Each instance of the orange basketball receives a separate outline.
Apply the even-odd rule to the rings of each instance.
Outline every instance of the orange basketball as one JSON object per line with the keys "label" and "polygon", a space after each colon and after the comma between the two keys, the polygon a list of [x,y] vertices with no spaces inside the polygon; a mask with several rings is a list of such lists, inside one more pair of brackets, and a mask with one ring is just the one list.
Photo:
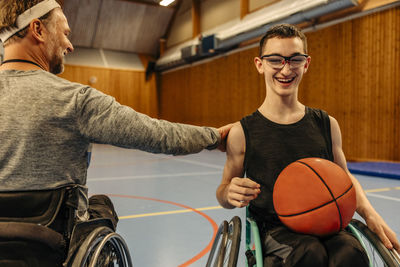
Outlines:
{"label": "orange basketball", "polygon": [[329,235],[337,232],[347,226],[354,214],[356,207],[356,196],[355,189],[350,178],[342,168],[334,163],[328,160],[317,158],[305,158],[292,163],[289,165],[280,173],[274,186],[273,195],[274,208],[282,223],[291,229],[296,232],[321,236]]}

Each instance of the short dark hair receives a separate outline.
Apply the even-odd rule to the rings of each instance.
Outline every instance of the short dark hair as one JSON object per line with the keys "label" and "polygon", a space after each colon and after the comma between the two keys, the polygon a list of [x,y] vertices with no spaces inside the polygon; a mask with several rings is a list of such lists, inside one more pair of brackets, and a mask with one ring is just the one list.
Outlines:
{"label": "short dark hair", "polygon": [[303,43],[304,51],[307,55],[307,41],[306,36],[302,33],[300,29],[293,25],[287,24],[279,24],[273,26],[267,30],[267,31],[260,41],[259,53],[261,57],[262,55],[264,46],[268,40],[275,37],[280,38],[290,38],[297,37],[301,39]]}

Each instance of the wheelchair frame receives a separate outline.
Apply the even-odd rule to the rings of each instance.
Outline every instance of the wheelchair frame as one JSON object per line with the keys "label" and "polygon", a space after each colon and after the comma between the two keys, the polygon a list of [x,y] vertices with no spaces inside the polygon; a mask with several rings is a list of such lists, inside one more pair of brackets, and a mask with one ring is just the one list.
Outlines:
{"label": "wheelchair frame", "polygon": [[227,236],[228,230],[228,223],[225,219],[220,225],[216,234],[213,244],[212,248],[211,248],[208,260],[206,264],[206,267],[218,267],[223,266],[223,261],[225,256],[225,252],[227,240],[228,234]]}
{"label": "wheelchair frame", "polygon": [[[395,250],[390,250],[386,248],[380,240],[365,224],[360,221],[356,219],[352,219],[350,223],[346,228],[346,230],[353,234],[361,244],[367,253],[369,260],[369,267],[375,267],[373,258],[371,255],[371,248],[368,248],[366,241],[369,243],[378,254],[385,266],[390,267],[400,267],[400,258],[398,254]],[[246,266],[250,266],[263,267],[263,258],[262,247],[257,224],[253,219],[247,216],[246,229]],[[254,240],[250,239],[253,237]]]}
{"label": "wheelchair frame", "polygon": [[236,267],[238,258],[238,254],[240,245],[241,231],[241,221],[239,217],[235,215],[229,223],[227,221],[223,221],[220,226],[217,233],[207,262],[206,267],[220,267],[225,266]]}
{"label": "wheelchair frame", "polygon": [[[59,252],[61,250],[65,251],[63,262],[57,260],[59,264],[66,267],[79,266],[86,267],[103,266],[102,262],[107,261],[107,266],[111,263],[117,263],[114,266],[132,267],[132,262],[128,247],[122,237],[118,234],[114,232],[114,227],[109,219],[98,219],[90,220],[85,222],[75,223],[76,202],[75,186],[71,186],[54,190],[49,190],[30,192],[4,192],[0,193],[0,205],[9,206],[21,213],[17,214],[10,207],[0,215],[0,223],[12,228],[18,227],[23,231],[14,233],[10,235],[4,231],[0,231],[0,243],[5,246],[9,243],[15,243],[14,240],[19,240],[25,247],[25,243],[31,243],[32,237],[34,242],[42,244],[44,250],[49,249],[49,253],[53,247],[57,246]],[[7,255],[0,254],[0,259],[7,261]],[[27,237],[27,233],[33,232],[31,237]],[[27,217],[20,217],[21,214],[28,214]],[[29,206],[27,211],[26,207],[26,202]],[[62,233],[58,232],[62,226]],[[23,200],[17,199],[21,196]],[[39,262],[37,266],[42,266]]]}
{"label": "wheelchair frame", "polygon": [[[64,266],[73,267],[77,266],[82,267],[108,266],[111,260],[116,260],[119,266],[132,266],[131,259],[128,248],[122,237],[106,226],[100,226],[90,233],[82,243],[74,255],[68,261],[64,263]],[[107,251],[108,254],[102,255],[102,251]]]}
{"label": "wheelchair frame", "polygon": [[400,266],[400,258],[398,253],[394,249],[390,250],[385,247],[376,234],[371,231],[365,224],[358,220],[353,219],[347,227],[347,230],[353,234],[360,242],[367,253],[370,262],[369,265],[371,267],[375,266],[374,263],[374,256],[373,258],[370,251],[373,250],[377,251],[380,258],[385,265],[389,267],[396,267]]}
{"label": "wheelchair frame", "polygon": [[[354,218],[346,228],[346,230],[353,234],[357,238],[364,248],[370,261],[369,266],[372,267],[376,267],[375,257],[370,254],[375,253],[377,254],[382,262],[382,264],[377,266],[400,267],[400,258],[398,253],[394,250],[390,250],[385,247],[376,234],[371,231],[365,224]],[[247,267],[263,267],[264,257],[262,251],[262,244],[260,238],[259,230],[256,221],[248,216],[248,212],[246,209],[246,246],[245,244],[246,264]],[[216,256],[214,252],[210,253],[206,267],[219,267],[223,266],[234,267],[238,264],[230,261],[226,265],[226,258],[232,258],[232,253],[237,253],[239,250],[240,242],[236,244],[238,248],[232,248],[223,247],[225,242],[219,242],[219,252]],[[232,224],[241,225],[239,217],[235,216],[231,221]],[[234,234],[240,236],[240,230],[239,230]],[[226,225],[226,221],[224,221],[220,228]],[[210,264],[214,261],[214,265]],[[216,244],[213,244],[213,249]],[[231,228],[238,228],[234,226]],[[218,233],[216,239],[217,241]]]}

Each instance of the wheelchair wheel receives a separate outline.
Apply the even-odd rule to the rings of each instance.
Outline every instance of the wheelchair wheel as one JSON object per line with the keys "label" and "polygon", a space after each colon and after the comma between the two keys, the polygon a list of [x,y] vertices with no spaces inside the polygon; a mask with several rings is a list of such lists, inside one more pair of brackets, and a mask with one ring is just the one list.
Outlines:
{"label": "wheelchair wheel", "polygon": [[231,267],[235,267],[237,266],[238,256],[240,246],[241,230],[242,226],[241,225],[241,221],[239,217],[235,215],[229,223],[228,228],[228,237],[226,245],[224,260],[224,262],[223,266]]}
{"label": "wheelchair wheel", "polygon": [[107,227],[98,227],[84,240],[75,256],[71,266],[90,267],[131,267],[132,264],[128,248],[123,239],[111,229]]}
{"label": "wheelchair wheel", "polygon": [[132,266],[130,255],[126,244],[120,235],[119,235],[114,232],[107,235],[101,242],[97,247],[90,261],[89,267],[106,266]]}
{"label": "wheelchair wheel", "polygon": [[397,253],[395,251],[391,251],[385,247],[376,234],[371,231],[366,225],[361,222],[357,220],[353,219],[348,226],[348,230],[353,233],[363,246],[367,253],[370,261],[370,267],[383,266],[392,267],[396,267],[400,266],[400,260]]}
{"label": "wheelchair wheel", "polygon": [[222,267],[224,258],[226,245],[228,236],[228,223],[227,221],[223,221],[220,225],[214,240],[213,246],[212,246],[206,266],[207,267]]}

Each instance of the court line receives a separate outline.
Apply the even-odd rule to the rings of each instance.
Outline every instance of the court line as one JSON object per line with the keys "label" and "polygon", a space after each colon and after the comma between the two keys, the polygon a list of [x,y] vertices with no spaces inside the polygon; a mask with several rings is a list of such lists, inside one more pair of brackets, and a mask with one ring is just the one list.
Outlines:
{"label": "court line", "polygon": [[373,197],[385,199],[389,200],[396,201],[400,202],[400,198],[398,198],[387,196],[377,194],[371,193],[367,193],[367,196],[371,196]]}
{"label": "court line", "polygon": [[177,206],[193,211],[205,218],[211,225],[213,229],[213,233],[212,238],[209,243],[205,248],[192,258],[182,264],[179,265],[179,267],[185,267],[190,265],[197,261],[205,255],[210,251],[214,241],[216,235],[218,230],[218,226],[214,220],[210,217],[204,213],[200,211],[186,205],[170,201],[157,199],[153,198],[137,196],[127,195],[111,194],[107,194],[108,196],[113,197],[129,198],[136,199],[140,199],[154,201]]}
{"label": "court line", "polygon": [[396,190],[400,190],[400,186],[398,187],[389,187],[385,188],[371,189],[365,190],[366,193],[378,192],[382,192]]}
{"label": "court line", "polygon": [[209,210],[222,209],[222,207],[220,206],[215,206],[211,207],[207,207],[194,209],[188,209],[171,211],[159,212],[152,213],[148,213],[132,215],[124,216],[120,216],[119,219],[129,219],[145,217],[154,216],[166,215],[177,214],[192,212],[195,210],[200,211]]}
{"label": "court line", "polygon": [[[119,217],[119,219],[132,219],[136,218],[156,216],[176,214],[186,213],[191,212],[195,212],[206,218],[211,224],[214,230],[213,237],[208,245],[199,253],[189,260],[178,266],[181,267],[185,267],[190,265],[198,260],[208,253],[214,241],[215,237],[218,227],[215,221],[201,211],[210,210],[222,209],[222,206],[215,206],[199,208],[195,209],[185,205],[169,201],[162,200],[151,198],[146,197],[130,196],[113,194],[109,194],[109,196],[114,197],[119,197],[140,199],[151,200],[174,205],[185,208],[182,210],[169,211],[161,212],[149,213],[132,215],[124,216]],[[365,190],[366,194],[373,197],[381,198],[400,202],[399,198],[390,197],[372,193],[370,192],[385,192],[393,190],[400,190],[400,187],[392,187],[390,188],[382,188]]]}
{"label": "court line", "polygon": [[216,174],[220,175],[223,173],[215,171],[214,171],[212,172],[193,172],[183,173],[163,174],[146,175],[130,176],[112,177],[92,178],[88,178],[88,182],[111,181],[120,180],[132,180],[137,179],[158,178],[174,177],[195,176],[216,175]]}
{"label": "court line", "polygon": [[[197,211],[214,210],[218,209],[222,209],[222,207],[220,206],[209,206],[211,207],[194,208],[184,209],[180,210],[168,211],[149,213],[137,214],[132,215],[120,216],[119,219],[133,219],[137,218],[154,216],[169,215],[185,213]],[[385,192],[393,190],[400,190],[400,187],[391,187],[389,188],[382,188],[365,190],[366,194],[369,196],[386,199],[396,201],[400,201],[400,199],[398,198],[381,195],[372,193],[373,192]]]}

